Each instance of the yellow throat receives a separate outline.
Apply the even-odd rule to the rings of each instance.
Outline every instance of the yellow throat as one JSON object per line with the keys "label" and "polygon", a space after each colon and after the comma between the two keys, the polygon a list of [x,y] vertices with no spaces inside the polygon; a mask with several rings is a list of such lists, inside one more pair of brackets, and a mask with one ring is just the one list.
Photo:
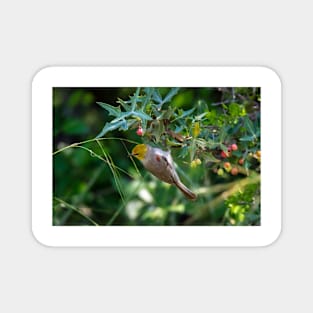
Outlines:
{"label": "yellow throat", "polygon": [[136,145],[132,150],[132,155],[134,156],[141,161],[145,158],[148,148],[147,145],[143,144],[138,144],[140,145]]}

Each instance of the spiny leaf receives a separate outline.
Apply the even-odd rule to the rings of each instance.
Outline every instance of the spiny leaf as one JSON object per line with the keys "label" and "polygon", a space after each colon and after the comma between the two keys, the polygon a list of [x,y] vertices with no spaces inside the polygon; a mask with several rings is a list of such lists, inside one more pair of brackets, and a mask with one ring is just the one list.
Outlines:
{"label": "spiny leaf", "polygon": [[131,112],[122,112],[124,113],[119,113],[121,114],[110,122],[113,123],[118,122],[118,121],[126,118],[131,115]]}
{"label": "spiny leaf", "polygon": [[96,137],[97,138],[99,138],[105,135],[107,132],[120,128],[124,130],[127,130],[127,123],[125,119],[112,123],[113,122],[107,123],[106,123],[102,130]]}
{"label": "spiny leaf", "polygon": [[159,104],[162,104],[162,98],[158,90],[159,89],[153,89],[152,97],[155,102]]}
{"label": "spiny leaf", "polygon": [[137,98],[138,98],[140,92],[140,88],[137,88],[135,93],[133,97],[131,99],[131,110],[134,111],[136,107],[137,102]]}
{"label": "spiny leaf", "polygon": [[117,103],[120,103],[122,106],[126,111],[130,111],[131,110],[131,106],[127,104],[132,102],[130,101],[125,101],[119,98],[118,97]]}
{"label": "spiny leaf", "polygon": [[144,110],[146,106],[149,102],[151,99],[152,94],[153,90],[153,88],[144,88],[144,91],[146,95],[143,100],[142,105],[142,110]]}
{"label": "spiny leaf", "polygon": [[119,106],[117,107],[115,107],[106,103],[102,102],[95,102],[110,113],[109,114],[109,115],[117,117],[120,115],[121,111]]}
{"label": "spiny leaf", "polygon": [[162,102],[163,104],[170,101],[173,97],[175,95],[176,95],[180,88],[176,87],[175,88],[171,88],[171,89],[167,95],[165,97]]}
{"label": "spiny leaf", "polygon": [[152,120],[152,118],[148,115],[142,111],[134,111],[133,110],[132,115],[138,117],[142,120]]}

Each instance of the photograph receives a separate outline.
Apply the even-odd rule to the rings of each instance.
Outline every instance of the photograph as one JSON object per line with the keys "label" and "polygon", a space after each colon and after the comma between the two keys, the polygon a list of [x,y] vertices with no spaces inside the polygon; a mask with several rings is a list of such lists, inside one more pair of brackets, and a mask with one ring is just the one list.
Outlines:
{"label": "photograph", "polygon": [[261,227],[261,87],[228,87],[101,87],[57,86],[52,88],[53,122],[53,146],[52,150],[53,180],[53,193],[51,201],[52,218],[51,225],[56,226],[250,226]]}

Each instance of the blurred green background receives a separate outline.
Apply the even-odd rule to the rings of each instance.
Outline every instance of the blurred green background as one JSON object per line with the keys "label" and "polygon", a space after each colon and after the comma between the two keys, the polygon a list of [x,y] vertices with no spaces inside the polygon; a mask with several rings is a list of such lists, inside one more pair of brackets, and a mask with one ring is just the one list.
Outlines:
{"label": "blurred green background", "polygon": [[[136,134],[139,125],[136,121],[126,130],[115,129],[107,133],[97,142],[95,138],[104,126],[114,118],[96,102],[104,102],[117,108],[117,99],[127,100],[136,92],[136,88],[53,88],[53,187],[53,225],[230,225],[260,225],[260,88],[180,88],[164,109],[175,113],[178,117],[191,109],[196,108],[186,120],[185,127],[177,127],[172,130],[192,138],[192,127],[199,122],[201,133],[192,153],[194,158],[198,155],[201,163],[191,167],[190,153],[182,156],[182,147],[175,147],[171,149],[174,160],[178,166],[177,171],[183,182],[198,195],[197,200],[192,202],[185,199],[177,188],[161,182],[145,171],[139,161],[131,159],[128,155],[135,144],[149,140]],[[239,148],[226,158],[221,155],[223,149],[234,142]],[[171,88],[156,88],[161,97],[166,97]],[[225,160],[238,170],[234,172],[225,168]],[[147,109],[147,114],[153,117],[153,110]],[[191,141],[186,143],[185,148],[191,147]],[[214,141],[221,142],[219,147]]]}

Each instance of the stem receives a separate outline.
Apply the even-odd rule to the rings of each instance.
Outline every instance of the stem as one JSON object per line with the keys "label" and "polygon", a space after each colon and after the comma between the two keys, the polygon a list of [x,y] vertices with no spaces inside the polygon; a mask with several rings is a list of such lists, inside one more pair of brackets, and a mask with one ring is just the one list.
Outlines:
{"label": "stem", "polygon": [[71,144],[53,152],[52,154],[55,155],[70,148],[76,147],[83,144],[96,141],[103,140],[115,140],[126,141],[130,143],[138,144],[140,143],[132,140],[131,140],[123,138],[113,137],[110,137],[106,138],[95,138],[80,142],[74,143]]}
{"label": "stem", "polygon": [[79,209],[75,207],[61,199],[57,197],[54,197],[54,201],[55,200],[64,205],[70,209],[74,211],[82,216],[86,219],[91,223],[96,226],[99,226],[99,224],[98,224],[92,219],[86,215],[82,213]]}

